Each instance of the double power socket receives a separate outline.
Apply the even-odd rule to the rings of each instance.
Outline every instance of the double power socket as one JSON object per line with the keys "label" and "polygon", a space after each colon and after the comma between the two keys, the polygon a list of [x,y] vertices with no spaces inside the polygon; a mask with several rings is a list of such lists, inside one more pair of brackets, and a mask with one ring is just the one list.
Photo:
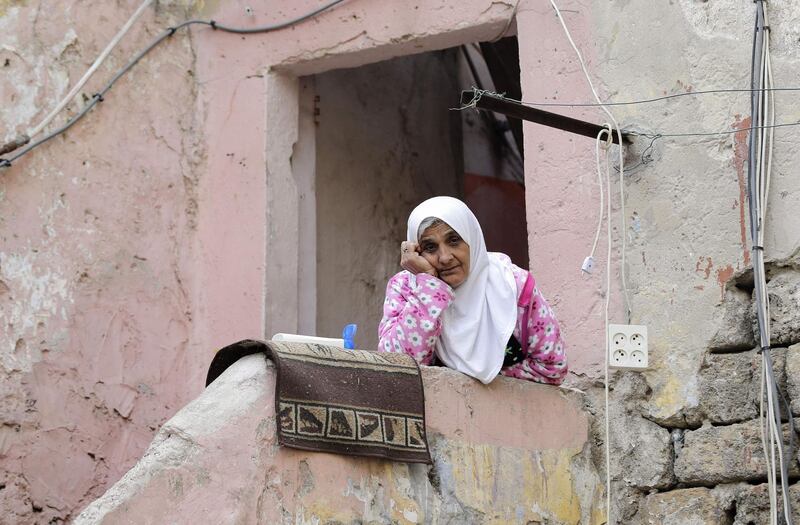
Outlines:
{"label": "double power socket", "polygon": [[647,327],[643,325],[626,325],[608,324],[608,349],[607,356],[609,367],[619,369],[646,369],[648,365],[648,340]]}

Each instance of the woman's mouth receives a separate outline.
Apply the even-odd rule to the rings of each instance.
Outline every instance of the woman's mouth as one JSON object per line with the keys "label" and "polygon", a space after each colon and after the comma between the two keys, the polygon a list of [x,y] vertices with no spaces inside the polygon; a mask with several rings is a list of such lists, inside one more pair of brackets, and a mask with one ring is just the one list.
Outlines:
{"label": "woman's mouth", "polygon": [[460,269],[460,265],[445,269],[440,271],[441,276],[442,275],[448,275],[453,273],[459,270]]}

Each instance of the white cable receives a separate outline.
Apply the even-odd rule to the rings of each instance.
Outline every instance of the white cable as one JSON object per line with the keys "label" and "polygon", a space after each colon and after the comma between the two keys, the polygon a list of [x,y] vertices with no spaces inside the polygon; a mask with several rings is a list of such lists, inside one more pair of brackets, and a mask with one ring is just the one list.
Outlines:
{"label": "white cable", "polygon": [[[761,191],[759,237],[759,245],[763,247],[765,238],[765,229],[772,162],[774,129],[768,128],[760,131],[763,138],[761,165]],[[766,125],[773,125],[775,121],[775,112],[774,97],[771,89],[773,85],[769,39],[769,30],[765,28],[764,41],[763,64],[763,87],[770,91],[762,92],[761,95],[764,99],[764,114],[766,114]],[[774,441],[777,445],[778,454],[781,468],[781,480],[783,488],[788,487],[788,480],[784,479],[785,470],[782,424],[779,414],[780,410],[774,408],[774,405],[780,402],[773,397],[773,408],[774,419],[770,418],[773,422]],[[769,325],[770,314],[768,296],[766,292],[766,282],[764,282],[764,293],[762,298],[766,322],[766,331],[768,335],[768,341],[771,340]],[[782,490],[782,498],[784,517],[787,523],[791,524],[792,520],[789,496],[786,490]],[[764,27],[769,28],[769,21],[766,3],[763,3],[764,17]],[[763,266],[763,250],[758,250],[760,253]],[[772,483],[777,491],[776,483]]]}
{"label": "white cable", "polygon": [[[608,196],[606,203],[607,221],[607,246],[606,269],[606,294],[604,305],[604,321],[605,345],[608,345],[609,335],[609,310],[611,291],[610,285],[611,281],[611,251],[612,247],[611,224],[611,195],[610,174],[608,154],[608,144],[605,148],[605,161],[606,189]],[[605,432],[606,488],[607,524],[613,525],[611,509],[610,438],[609,386],[609,369],[607,349],[604,353],[604,370],[605,374],[604,387],[605,415]],[[598,170],[598,177],[600,178],[600,141],[601,131],[596,140],[596,162]],[[600,219],[602,220],[602,213]]]}
{"label": "white cable", "polygon": [[625,259],[627,226],[626,222],[624,200],[624,159],[622,143],[622,136],[620,126],[612,113],[609,109],[601,100],[596,90],[589,74],[582,56],[572,37],[559,9],[554,0],[549,0],[556,14],[568,40],[577,56],[584,75],[596,101],[609,118],[613,124],[620,142],[618,150],[619,156],[620,205],[621,221],[621,258],[620,273],[625,304],[627,322],[630,323],[631,309],[626,280]]}
{"label": "white cable", "polygon": [[[755,208],[754,242],[759,248],[754,250],[754,268],[759,269],[757,281],[758,312],[762,322],[761,346],[767,345],[762,362],[762,384],[766,383],[767,409],[763,408],[763,392],[760,402],[760,417],[766,417],[766,423],[762,422],[762,443],[767,464],[768,488],[770,499],[770,523],[778,524],[777,475],[779,469],[782,489],[781,498],[784,518],[787,524],[793,523],[787,489],[788,483],[784,453],[782,426],[773,371],[767,358],[771,339],[769,319],[769,303],[764,272],[764,253],[765,227],[772,161],[774,131],[770,126],[774,125],[775,117],[769,37],[769,22],[766,2],[760,2],[757,7],[761,9],[760,27],[757,14],[757,31],[761,31],[761,52],[759,68],[759,90],[757,94],[757,115],[754,136],[756,161],[754,188],[751,194]],[[776,465],[776,447],[779,461]]]}
{"label": "white cable", "polygon": [[607,150],[611,137],[611,129],[610,128],[605,128],[599,132],[596,138],[596,160],[597,176],[599,188],[599,201],[598,222],[595,235],[590,254],[590,257],[594,258],[602,226],[604,210],[604,188],[601,171],[600,160],[600,150],[601,138],[603,134],[607,134],[608,138],[606,148]]}
{"label": "white cable", "polygon": [[[777,525],[777,515],[775,511],[777,506],[776,495],[774,490],[775,484],[775,474],[774,465],[771,460],[768,451],[767,436],[769,432],[768,426],[768,421],[765,417],[764,407],[765,385],[765,373],[766,375],[765,361],[762,359],[760,371],[760,386],[759,409],[759,424],[763,450],[767,467],[767,472],[768,494],[770,502],[770,525]],[[770,434],[770,443],[772,438]]]}
{"label": "white cable", "polygon": [[40,133],[67,104],[77,95],[80,90],[108,56],[114,48],[129,30],[133,24],[151,3],[154,0],[144,0],[143,2],[99,56],[78,82],[73,87],[70,91],[40,123],[28,131],[27,135],[31,138]]}

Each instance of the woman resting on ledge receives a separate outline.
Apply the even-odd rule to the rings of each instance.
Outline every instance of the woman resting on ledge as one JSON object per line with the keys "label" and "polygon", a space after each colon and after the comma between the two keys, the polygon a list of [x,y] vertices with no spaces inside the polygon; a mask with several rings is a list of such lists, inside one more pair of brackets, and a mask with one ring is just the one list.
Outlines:
{"label": "woman resting on ledge", "polygon": [[407,241],[401,243],[401,271],[388,281],[379,333],[381,350],[407,353],[422,365],[431,365],[437,359],[447,366],[478,379],[487,385],[499,374],[550,384],[560,385],[567,373],[566,356],[558,322],[529,272],[514,265],[506,254],[487,252],[481,228],[475,216],[462,201],[450,197],[434,197],[418,205],[408,219]]}

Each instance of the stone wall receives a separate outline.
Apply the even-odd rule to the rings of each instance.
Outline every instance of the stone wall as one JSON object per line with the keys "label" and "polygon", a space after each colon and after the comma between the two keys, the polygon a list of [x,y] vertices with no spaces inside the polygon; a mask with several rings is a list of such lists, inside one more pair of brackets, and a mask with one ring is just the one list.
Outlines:
{"label": "stone wall", "polygon": [[[616,495],[612,508],[620,522],[635,524],[662,524],[745,525],[769,523],[769,504],[765,462],[758,416],[762,357],[754,347],[755,315],[751,299],[752,276],[746,270],[729,281],[722,306],[726,323],[711,339],[697,377],[698,393],[697,404],[684,412],[681,418],[659,419],[652,409],[652,391],[643,375],[630,372],[616,372],[612,379],[612,489]],[[796,258],[768,263],[768,288],[773,328],[772,355],[778,388],[784,394],[794,417],[800,415],[800,333],[797,329],[800,277]],[[796,445],[789,458],[790,496],[795,521],[800,519],[800,456]],[[783,409],[784,419],[784,438],[789,439],[788,413]],[[598,442],[602,441],[602,428],[595,427]],[[795,432],[794,443],[800,442],[800,434]],[[599,402],[599,392],[595,392],[595,403]]]}

